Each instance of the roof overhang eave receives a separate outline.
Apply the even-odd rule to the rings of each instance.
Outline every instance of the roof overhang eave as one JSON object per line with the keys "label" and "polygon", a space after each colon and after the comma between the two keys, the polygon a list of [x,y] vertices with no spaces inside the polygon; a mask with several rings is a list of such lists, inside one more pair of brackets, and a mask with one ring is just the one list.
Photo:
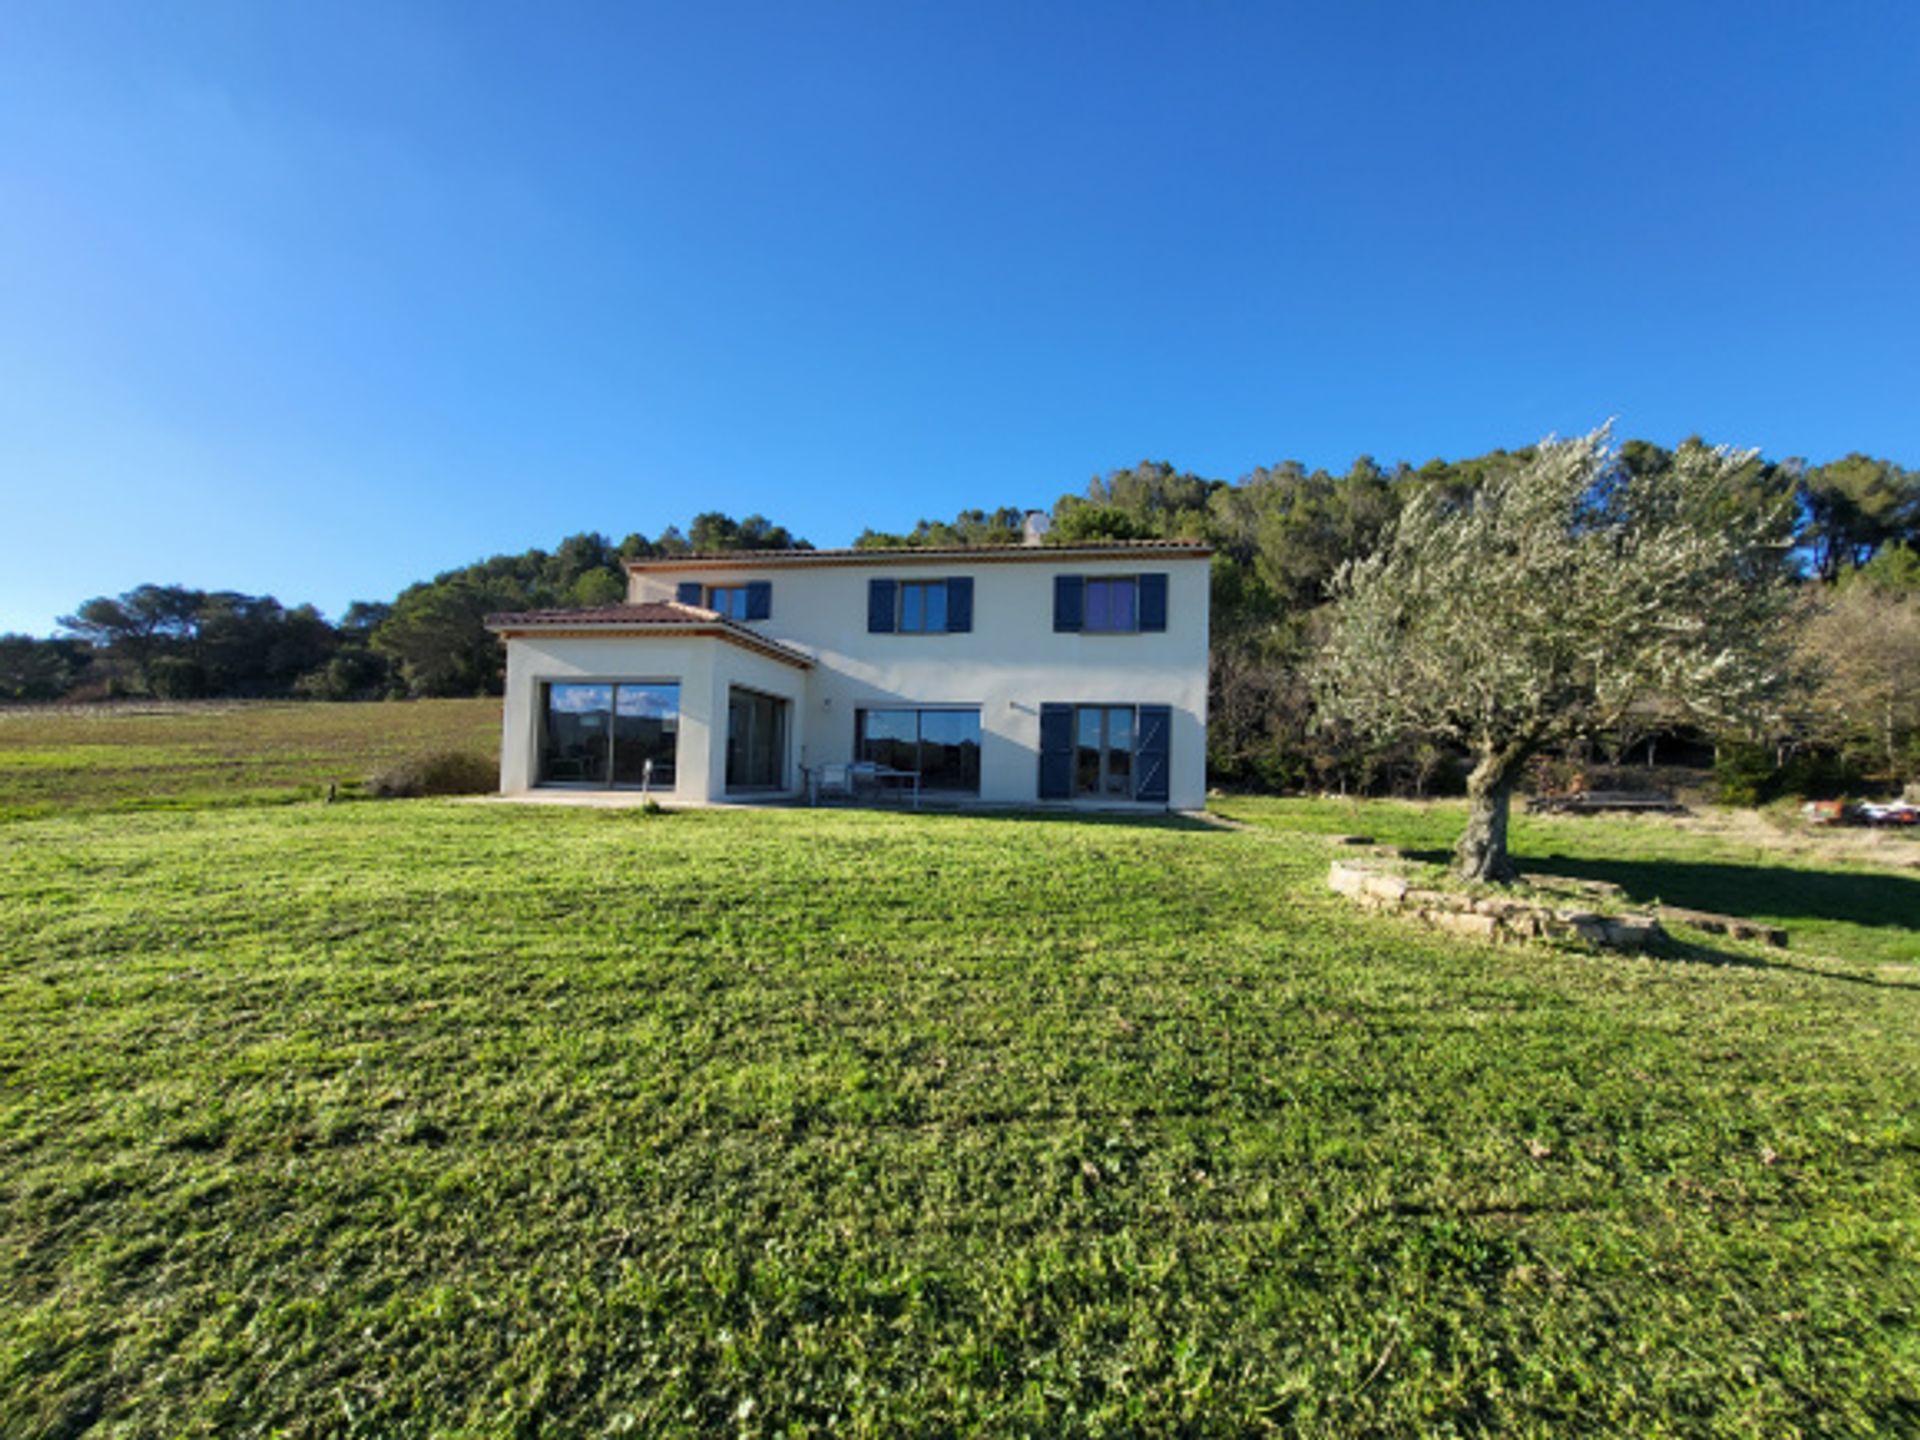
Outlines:
{"label": "roof overhang eave", "polygon": [[699,623],[655,625],[627,623],[571,624],[564,622],[488,622],[484,627],[503,640],[527,637],[653,639],[708,638],[726,642],[804,670],[815,668],[811,658],[785,645],[745,631],[722,625]]}

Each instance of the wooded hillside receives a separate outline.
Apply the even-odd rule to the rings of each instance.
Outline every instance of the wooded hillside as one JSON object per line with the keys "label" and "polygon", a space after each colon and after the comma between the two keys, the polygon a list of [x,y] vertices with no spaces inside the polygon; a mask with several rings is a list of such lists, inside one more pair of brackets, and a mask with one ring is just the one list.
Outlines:
{"label": "wooded hillside", "polygon": [[[331,623],[310,605],[284,606],[274,598],[151,583],[80,603],[56,637],[0,636],[0,699],[23,701],[150,695],[171,698],[292,695],[333,699],[496,694],[502,682],[502,649],[481,623],[488,611],[603,604],[624,594],[620,560],[640,556],[811,547],[767,518],[706,513],[657,537],[575,534],[554,548],[492,557],[412,585],[390,600],[357,602]],[[1373,554],[1413,496],[1431,493],[1463,505],[1488,478],[1531,455],[1525,450],[1386,468],[1364,455],[1340,475],[1285,460],[1227,482],[1154,461],[1111,472],[1054,501],[1047,543],[1182,537],[1215,545],[1210,763],[1215,783],[1273,788],[1386,788],[1419,793],[1453,776],[1453,755],[1435,743],[1381,745],[1318,723],[1305,665],[1323,637],[1330,586],[1341,567]],[[1811,791],[1869,779],[1906,780],[1920,771],[1920,472],[1858,453],[1820,466],[1751,458],[1744,479],[1754,505],[1790,500],[1796,520],[1792,561],[1805,580],[1807,701],[1779,734],[1713,736],[1729,779],[1757,798],[1785,786]],[[1004,506],[922,521],[904,535],[865,530],[853,543],[864,548],[1019,544],[1025,510]],[[1673,467],[1676,452],[1636,439],[1619,445],[1616,462],[1627,474],[1654,474]]]}

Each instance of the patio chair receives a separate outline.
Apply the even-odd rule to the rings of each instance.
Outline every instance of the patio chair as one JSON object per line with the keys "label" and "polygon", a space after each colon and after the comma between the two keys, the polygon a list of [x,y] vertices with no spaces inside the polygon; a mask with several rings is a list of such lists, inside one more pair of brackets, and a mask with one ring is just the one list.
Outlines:
{"label": "patio chair", "polygon": [[811,800],[816,803],[823,798],[853,798],[855,793],[852,771],[854,767],[847,764],[826,764],[814,768],[811,779]]}

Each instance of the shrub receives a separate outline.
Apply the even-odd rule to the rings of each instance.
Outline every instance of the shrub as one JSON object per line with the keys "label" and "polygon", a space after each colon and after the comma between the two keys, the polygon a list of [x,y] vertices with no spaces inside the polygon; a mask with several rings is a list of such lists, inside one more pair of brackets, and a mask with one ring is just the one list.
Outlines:
{"label": "shrub", "polygon": [[304,698],[326,701],[341,701],[378,695],[389,679],[387,663],[382,656],[360,647],[348,647],[334,654],[325,664],[298,677],[293,686],[294,693]]}
{"label": "shrub", "polygon": [[1727,742],[1720,747],[1713,765],[1715,797],[1723,805],[1745,807],[1758,806],[1778,794],[1775,784],[1778,773],[1773,757],[1765,747],[1749,743]]}
{"label": "shrub", "polygon": [[369,781],[369,790],[373,795],[390,798],[489,793],[498,789],[498,768],[496,762],[483,755],[469,751],[448,750],[424,753],[406,758],[375,774]]}
{"label": "shrub", "polygon": [[154,695],[163,699],[183,700],[201,698],[208,693],[207,677],[202,667],[192,659],[178,656],[160,656],[147,667],[147,680]]}
{"label": "shrub", "polygon": [[1781,797],[1835,798],[1860,791],[1866,783],[1861,768],[1846,757],[1821,750],[1800,750],[1781,766],[1767,747],[1741,742],[1723,743],[1714,764],[1715,796],[1721,804],[1746,807],[1762,805]]}

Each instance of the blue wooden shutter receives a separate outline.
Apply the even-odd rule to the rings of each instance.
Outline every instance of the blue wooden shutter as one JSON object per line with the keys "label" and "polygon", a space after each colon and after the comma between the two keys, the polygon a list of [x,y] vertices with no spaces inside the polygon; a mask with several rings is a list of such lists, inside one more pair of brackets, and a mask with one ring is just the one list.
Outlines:
{"label": "blue wooden shutter", "polygon": [[1040,742],[1038,795],[1040,799],[1070,799],[1072,795],[1074,758],[1073,727],[1073,707],[1065,704],[1042,704],[1040,708]]}
{"label": "blue wooden shutter", "polygon": [[1077,632],[1083,630],[1084,604],[1084,576],[1060,575],[1055,577],[1054,596],[1054,631],[1059,632]]}
{"label": "blue wooden shutter", "polygon": [[895,629],[895,600],[896,582],[890,579],[871,579],[869,585],[868,633],[892,633]]}
{"label": "blue wooden shutter", "polygon": [[771,583],[764,581],[754,581],[747,584],[747,599],[745,620],[764,620],[770,618],[771,600]]}
{"label": "blue wooden shutter", "polygon": [[697,582],[682,582],[677,585],[676,598],[679,603],[700,607],[703,603],[703,595],[702,586]]}
{"label": "blue wooden shutter", "polygon": [[1167,627],[1168,592],[1168,575],[1164,572],[1142,573],[1138,578],[1139,630],[1143,632],[1164,632]]}
{"label": "blue wooden shutter", "polygon": [[973,626],[973,578],[961,576],[947,578],[947,632],[952,633],[971,633]]}
{"label": "blue wooden shutter", "polygon": [[1169,775],[1171,707],[1163,705],[1143,705],[1138,708],[1139,721],[1135,755],[1136,765],[1136,783],[1135,798],[1140,801],[1166,803],[1169,798]]}

